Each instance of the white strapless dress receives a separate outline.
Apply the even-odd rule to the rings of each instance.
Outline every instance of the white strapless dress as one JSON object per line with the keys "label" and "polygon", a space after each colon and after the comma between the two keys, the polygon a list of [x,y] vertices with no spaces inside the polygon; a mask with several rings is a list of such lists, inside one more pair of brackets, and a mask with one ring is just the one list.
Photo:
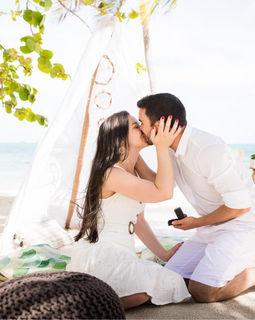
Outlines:
{"label": "white strapless dress", "polygon": [[144,210],[145,204],[131,199],[117,193],[110,197],[102,200],[102,212],[104,219],[98,219],[99,242],[91,244],[82,238],[74,244],[71,260],[67,267],[67,271],[75,271],[87,273],[102,280],[111,286],[120,297],[122,297],[144,292],[151,296],[151,301],[153,304],[160,305],[179,302],[190,296],[183,278],[178,274],[161,266],[154,262],[145,260],[140,260],[136,254],[135,249],[135,243],[132,231],[137,219],[137,215]]}

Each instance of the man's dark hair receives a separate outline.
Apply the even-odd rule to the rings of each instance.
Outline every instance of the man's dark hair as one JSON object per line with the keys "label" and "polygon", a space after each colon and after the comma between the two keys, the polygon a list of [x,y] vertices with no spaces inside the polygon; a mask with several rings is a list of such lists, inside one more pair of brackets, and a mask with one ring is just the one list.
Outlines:
{"label": "man's dark hair", "polygon": [[176,119],[179,119],[179,123],[182,127],[187,125],[186,112],[185,108],[180,100],[175,96],[169,93],[161,93],[159,94],[149,95],[141,99],[137,103],[138,108],[145,109],[145,113],[150,121],[151,125],[154,125],[159,119],[160,121],[161,116],[164,116],[166,122],[168,115],[172,115],[173,119],[171,124],[171,128],[172,127]]}

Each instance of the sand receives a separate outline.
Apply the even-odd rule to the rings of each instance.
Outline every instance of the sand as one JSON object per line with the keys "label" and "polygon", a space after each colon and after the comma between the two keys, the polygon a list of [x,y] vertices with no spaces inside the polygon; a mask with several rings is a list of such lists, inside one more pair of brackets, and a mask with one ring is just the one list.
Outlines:
{"label": "sand", "polygon": [[[253,287],[245,292],[245,293],[233,299],[227,301],[215,303],[207,304],[196,303],[192,298],[188,299],[183,303],[162,306],[146,305],[126,310],[126,315],[127,319],[255,319],[255,287]],[[0,195],[0,233],[1,235],[5,222],[5,221],[15,197]],[[186,211],[190,210],[187,206]]]}

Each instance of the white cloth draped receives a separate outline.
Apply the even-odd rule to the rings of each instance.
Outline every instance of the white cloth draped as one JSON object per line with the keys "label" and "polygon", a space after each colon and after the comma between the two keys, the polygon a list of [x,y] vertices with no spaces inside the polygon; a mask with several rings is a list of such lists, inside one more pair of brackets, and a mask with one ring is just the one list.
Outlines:
{"label": "white cloth draped", "polygon": [[[69,88],[56,116],[49,128],[44,138],[38,146],[33,157],[29,171],[16,198],[11,210],[2,236],[0,240],[0,256],[13,251],[12,238],[17,229],[33,221],[40,221],[48,217],[57,221],[60,226],[64,227],[67,216],[77,162],[82,129],[92,76],[103,55],[107,55],[114,65],[115,73],[112,80],[106,85],[95,84],[90,101],[90,125],[83,163],[83,168],[81,173],[78,198],[83,197],[82,192],[85,188],[95,147],[99,119],[106,118],[117,111],[126,110],[136,117],[137,113],[136,101],[147,94],[140,78],[135,69],[135,63],[131,62],[127,47],[124,42],[121,26],[117,18],[102,19],[93,33],[86,47]],[[112,105],[107,109],[99,109],[95,103],[95,96],[102,90],[110,93],[112,97]],[[78,219],[74,212],[70,227],[77,227]],[[98,77],[107,70],[98,69]]]}

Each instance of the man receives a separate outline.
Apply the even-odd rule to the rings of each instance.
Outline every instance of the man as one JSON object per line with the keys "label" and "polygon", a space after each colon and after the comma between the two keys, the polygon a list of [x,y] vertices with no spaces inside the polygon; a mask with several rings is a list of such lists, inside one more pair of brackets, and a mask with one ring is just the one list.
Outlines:
{"label": "man", "polygon": [[[187,241],[167,263],[166,267],[180,274],[187,280],[189,290],[196,302],[214,302],[224,300],[235,296],[255,285],[255,267],[250,267],[255,257],[255,233],[251,232],[255,229],[255,190],[252,180],[238,155],[224,143],[222,139],[206,132],[193,128],[187,124],[185,108],[178,98],[168,93],[148,96],[138,101],[140,128],[147,138],[148,143],[152,144],[149,138],[153,124],[158,127],[159,120],[163,115],[166,120],[169,115],[173,116],[172,123],[177,120],[183,129],[169,150],[171,155],[176,183],[185,196],[198,213],[199,217],[186,217],[182,220],[173,222],[173,226],[177,229],[187,230],[197,228],[197,232]],[[139,171],[140,163],[144,160],[140,157],[137,164],[137,168],[142,178],[149,177],[153,182],[153,172],[148,168],[144,172]]]}

